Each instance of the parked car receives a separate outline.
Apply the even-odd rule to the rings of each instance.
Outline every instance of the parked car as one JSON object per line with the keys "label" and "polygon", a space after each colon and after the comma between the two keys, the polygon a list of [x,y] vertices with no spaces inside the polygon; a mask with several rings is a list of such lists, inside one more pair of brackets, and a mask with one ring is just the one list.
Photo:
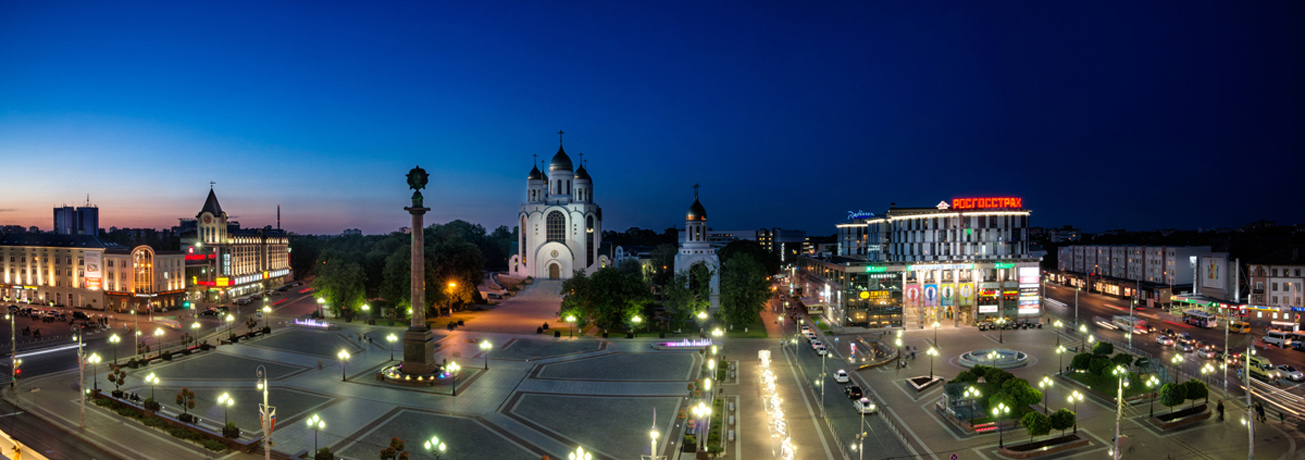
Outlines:
{"label": "parked car", "polygon": [[1172,346],[1175,344],[1173,339],[1166,335],[1156,335],[1156,341],[1159,345],[1166,346]]}
{"label": "parked car", "polygon": [[1305,374],[1290,365],[1284,365],[1286,364],[1277,366],[1277,369],[1282,377],[1298,382],[1305,381]]}
{"label": "parked car", "polygon": [[860,387],[855,385],[851,385],[844,389],[845,394],[849,399],[856,400],[863,398],[863,392]]}
{"label": "parked car", "polygon": [[864,414],[868,414],[873,413],[877,411],[877,406],[867,398],[863,398],[865,397],[853,401],[853,406],[859,413]]}
{"label": "parked car", "polygon": [[837,383],[849,383],[850,379],[848,373],[842,369],[838,369],[834,375],[834,378]]}

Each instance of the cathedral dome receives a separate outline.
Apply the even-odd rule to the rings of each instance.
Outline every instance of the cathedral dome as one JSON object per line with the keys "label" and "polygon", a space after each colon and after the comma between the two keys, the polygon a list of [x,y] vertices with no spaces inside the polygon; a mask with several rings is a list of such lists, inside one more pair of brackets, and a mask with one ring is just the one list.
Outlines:
{"label": "cathedral dome", "polygon": [[560,171],[573,171],[573,163],[561,146],[555,156],[552,158],[549,167],[549,172]]}
{"label": "cathedral dome", "polygon": [[532,166],[532,171],[529,173],[528,180],[545,180],[545,178],[541,172],[536,166]]}
{"label": "cathedral dome", "polygon": [[584,166],[582,164],[575,172],[575,179],[578,180],[584,179],[585,180],[591,180],[591,178],[588,174]]}
{"label": "cathedral dome", "polygon": [[695,201],[689,208],[686,220],[691,221],[704,221],[708,218],[705,209],[701,204],[699,200],[695,197]]}

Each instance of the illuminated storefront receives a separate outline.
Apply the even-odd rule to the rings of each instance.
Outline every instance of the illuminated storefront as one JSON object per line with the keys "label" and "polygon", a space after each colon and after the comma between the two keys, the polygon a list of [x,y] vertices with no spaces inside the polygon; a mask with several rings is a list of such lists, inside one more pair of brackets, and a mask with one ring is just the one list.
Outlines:
{"label": "illuminated storefront", "polygon": [[241,228],[237,222],[229,222],[214,193],[211,189],[204,205],[195,218],[181,220],[182,235],[181,240],[186,262],[185,278],[189,281],[187,299],[222,302],[277,288],[293,279],[290,271],[288,237],[284,231],[267,227],[255,229]]}

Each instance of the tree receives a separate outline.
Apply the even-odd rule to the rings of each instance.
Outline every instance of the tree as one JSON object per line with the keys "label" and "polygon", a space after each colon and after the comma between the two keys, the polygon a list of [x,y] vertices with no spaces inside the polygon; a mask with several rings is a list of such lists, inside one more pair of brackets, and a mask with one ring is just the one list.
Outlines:
{"label": "tree", "polygon": [[183,414],[188,415],[188,409],[191,409],[195,407],[195,393],[187,388],[183,387],[180,392],[176,395],[175,400],[177,404],[183,408]]}
{"label": "tree", "polygon": [[662,244],[655,247],[652,251],[650,255],[654,270],[652,284],[659,286],[664,286],[673,278],[673,273],[676,269],[674,265],[675,258],[678,253],[678,247],[674,244]]}
{"label": "tree", "polygon": [[1112,361],[1111,360],[1100,355],[1094,355],[1091,359],[1089,366],[1089,372],[1095,375],[1105,377],[1113,368],[1111,365]]}
{"label": "tree", "polygon": [[[109,375],[108,380],[115,385],[115,392],[120,391],[120,387],[125,383],[126,372],[122,370],[121,366],[114,366],[112,371]],[[119,396],[116,393],[115,396]]]}
{"label": "tree", "polygon": [[599,269],[590,276],[577,269],[571,279],[565,281],[562,286],[564,316],[574,314],[584,324],[593,324],[605,330],[614,328],[624,323],[635,314],[639,313],[652,297],[648,285],[636,271],[623,271],[610,266]]}
{"label": "tree", "polygon": [[382,283],[380,287],[379,296],[387,301],[399,312],[411,305],[411,245],[402,245],[387,257],[382,272]]}
{"label": "tree", "polygon": [[1205,383],[1194,379],[1192,379],[1182,384],[1185,388],[1185,398],[1193,401],[1193,406],[1195,400],[1204,399],[1208,402],[1209,391]]}
{"label": "tree", "polygon": [[1182,384],[1168,383],[1161,388],[1161,404],[1165,406],[1171,407],[1179,405],[1187,400],[1186,386]]}
{"label": "tree", "polygon": [[365,298],[363,282],[365,278],[362,267],[358,263],[349,261],[342,255],[327,250],[323,255],[325,259],[319,268],[317,277],[312,283],[325,299],[330,309],[336,314],[340,314],[354,306],[361,305]]}
{"label": "tree", "polygon": [[[471,303],[479,296],[478,287],[484,276],[484,259],[479,249],[473,244],[456,237],[439,243],[431,250],[426,251],[426,272],[427,300],[434,306],[449,306],[451,310]],[[454,283],[454,287],[449,287],[449,283]]]}
{"label": "tree", "polygon": [[1026,414],[1021,418],[1020,423],[1027,430],[1030,437],[1030,444],[1034,437],[1047,434],[1051,428],[1051,422],[1048,416],[1036,411],[1033,411]]}
{"label": "tree", "polygon": [[1110,358],[1111,362],[1115,364],[1125,366],[1126,368],[1132,364],[1133,364],[1134,360],[1132,356],[1125,353],[1120,353],[1115,355]]}
{"label": "tree", "polygon": [[1078,370],[1089,370],[1094,356],[1093,354],[1084,352],[1085,353],[1079,353],[1074,356],[1071,361],[1071,368]]}
{"label": "tree", "polygon": [[1068,409],[1062,408],[1050,414],[1049,417],[1052,429],[1059,430],[1063,436],[1065,431],[1069,429],[1075,424],[1076,414]]}
{"label": "tree", "polygon": [[723,318],[727,323],[745,325],[754,323],[760,320],[760,314],[771,294],[763,266],[750,256],[738,255],[723,263],[720,276],[721,312]]}
{"label": "tree", "polygon": [[738,256],[749,256],[754,260],[762,264],[765,275],[770,276],[779,273],[781,262],[777,254],[766,250],[755,241],[747,240],[737,240],[729,243],[717,253],[722,263],[726,262]]}
{"label": "tree", "polygon": [[1108,343],[1104,342],[1099,342],[1093,347],[1092,352],[1093,354],[1101,356],[1108,356],[1114,353],[1114,348],[1113,344]]}
{"label": "tree", "polygon": [[983,376],[988,383],[996,385],[999,388],[1007,381],[1014,378],[1014,375],[1009,372],[1002,369],[992,368],[988,368]]}
{"label": "tree", "polygon": [[380,460],[409,460],[409,453],[405,451],[405,442],[400,438],[393,436],[388,447],[380,450]]}
{"label": "tree", "polygon": [[672,328],[678,329],[691,320],[696,311],[705,311],[709,305],[710,295],[709,286],[699,284],[698,289],[694,289],[690,286],[688,272],[677,272],[672,277],[671,281],[666,284],[662,290],[663,304],[667,310]]}
{"label": "tree", "polygon": [[963,371],[958,373],[955,379],[950,382],[952,383],[973,383],[977,382],[978,378],[973,372],[969,371]]}
{"label": "tree", "polygon": [[1041,390],[1031,387],[1027,380],[1021,379],[1011,379],[1002,385],[1002,391],[1008,394],[1015,401],[1022,406],[1026,406],[1039,403],[1042,398]]}

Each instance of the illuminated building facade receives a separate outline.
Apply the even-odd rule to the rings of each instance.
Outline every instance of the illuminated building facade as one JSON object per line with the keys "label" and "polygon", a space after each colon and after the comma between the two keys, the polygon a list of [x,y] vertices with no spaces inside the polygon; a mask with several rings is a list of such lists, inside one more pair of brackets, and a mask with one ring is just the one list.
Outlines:
{"label": "illuminated building facade", "polygon": [[214,191],[210,190],[204,205],[194,219],[181,219],[181,246],[185,252],[189,299],[221,302],[261,292],[281,286],[293,279],[290,269],[288,237],[284,231],[267,226],[259,229],[241,228],[238,222],[230,222],[227,215],[222,209]]}
{"label": "illuminated building facade", "polygon": [[838,254],[832,257],[800,259],[794,290],[822,306],[818,309],[834,324],[858,325],[870,327],[922,327],[937,321],[969,324],[1002,316],[1010,320],[1036,319],[1041,315],[1039,258],[1030,255],[1028,233],[1030,211],[1024,208],[1021,198],[959,198],[927,208],[899,208],[894,205],[884,214],[850,213],[852,222],[838,225]]}
{"label": "illuminated building facade", "polygon": [[107,243],[92,235],[64,235],[49,233],[9,234],[0,239],[0,298],[8,302],[119,311],[155,309],[159,310],[177,306],[184,300],[184,256],[178,251],[163,251],[147,245],[130,248],[112,243]]}
{"label": "illuminated building facade", "polygon": [[594,186],[583,163],[577,170],[563,148],[560,146],[548,165],[548,174],[544,174],[536,167],[532,167],[527,180],[527,200],[521,204],[517,219],[520,227],[517,253],[509,259],[510,274],[517,276],[528,276],[540,279],[570,279],[574,271],[592,273],[610,262],[610,257],[602,253],[602,210],[594,201]]}
{"label": "illuminated building facade", "polygon": [[[702,264],[710,271],[709,290],[709,309],[714,312],[720,309],[720,262],[715,250],[708,242],[707,214],[697,195],[697,185],[694,185],[695,200],[689,208],[686,214],[686,223],[685,230],[679,240],[679,247],[674,264],[676,272],[683,273],[692,278],[691,268],[695,265]],[[703,281],[690,279],[690,283]]]}

